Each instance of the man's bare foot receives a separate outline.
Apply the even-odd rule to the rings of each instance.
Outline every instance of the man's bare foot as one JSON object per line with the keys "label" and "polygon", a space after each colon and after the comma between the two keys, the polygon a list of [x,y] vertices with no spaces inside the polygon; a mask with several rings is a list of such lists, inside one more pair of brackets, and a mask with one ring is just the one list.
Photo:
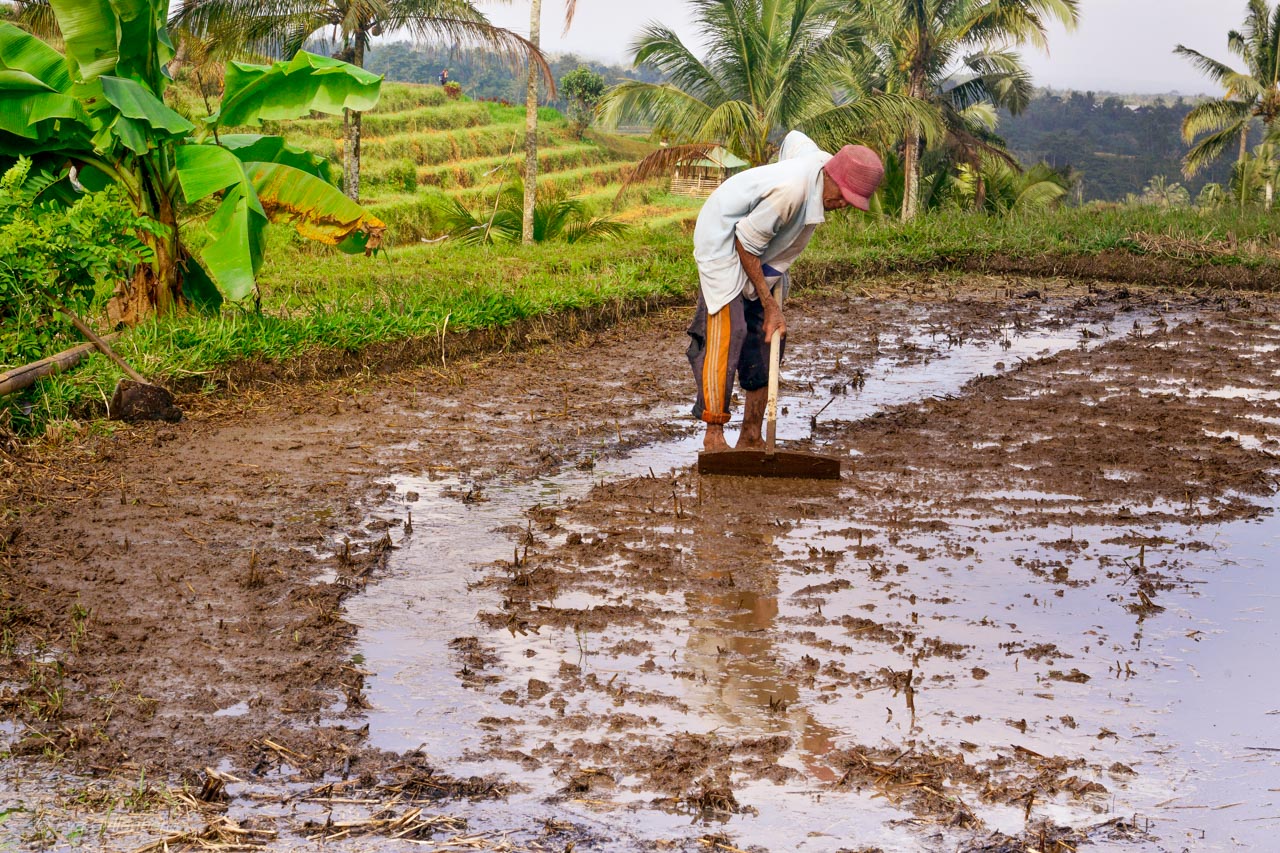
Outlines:
{"label": "man's bare foot", "polygon": [[758,436],[750,437],[742,435],[737,442],[735,448],[739,450],[762,450],[766,447],[764,440]]}
{"label": "man's bare foot", "polygon": [[704,440],[704,452],[717,452],[726,451],[730,449],[724,437],[722,425],[708,425]]}

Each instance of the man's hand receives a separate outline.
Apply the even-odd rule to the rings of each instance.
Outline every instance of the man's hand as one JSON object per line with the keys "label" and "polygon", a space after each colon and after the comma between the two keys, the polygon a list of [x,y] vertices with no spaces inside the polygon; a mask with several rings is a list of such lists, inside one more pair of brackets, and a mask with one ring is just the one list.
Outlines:
{"label": "man's hand", "polygon": [[775,332],[780,335],[785,337],[786,331],[786,323],[780,308],[777,305],[776,300],[770,299],[773,304],[772,310],[766,307],[763,323],[763,330],[764,338],[766,343],[771,343]]}

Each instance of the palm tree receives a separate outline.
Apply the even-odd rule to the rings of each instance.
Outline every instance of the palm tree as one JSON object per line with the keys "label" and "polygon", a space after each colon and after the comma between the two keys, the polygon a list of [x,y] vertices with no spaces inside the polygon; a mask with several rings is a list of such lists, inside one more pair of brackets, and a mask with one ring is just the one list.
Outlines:
{"label": "palm tree", "polygon": [[0,3],[0,21],[11,23],[49,43],[57,43],[61,40],[58,24],[48,0],[13,0],[13,2]]}
{"label": "palm tree", "polygon": [[[1014,46],[1028,42],[1038,48],[1047,49],[1048,24],[1054,19],[1073,29],[1079,19],[1078,0],[872,0],[870,17],[877,29],[876,49],[882,59],[878,84],[886,90],[923,103],[933,109],[952,143],[996,154],[996,147],[981,145],[980,113],[1000,106],[1015,114],[1027,105],[1033,93],[1030,76]],[[910,124],[903,138],[905,186],[902,219],[907,222],[917,214],[919,193],[919,159],[924,141],[918,125]]]}
{"label": "palm tree", "polygon": [[[538,93],[539,75],[536,67],[531,61],[529,65],[526,98],[526,124],[523,219],[524,244],[533,243],[534,220],[536,203],[537,159]],[[529,41],[536,50],[540,47],[541,15],[542,0],[531,0],[531,20]],[[564,31],[569,32],[576,10],[576,0],[566,0]]]}
{"label": "palm tree", "polygon": [[665,170],[673,164],[721,145],[754,166],[769,162],[784,131],[798,128],[829,147],[857,140],[885,150],[910,119],[923,129],[936,127],[931,114],[902,96],[859,90],[850,84],[850,69],[868,69],[875,58],[865,41],[870,25],[860,14],[849,13],[848,4],[821,0],[692,0],[694,15],[707,55],[700,59],[673,30],[659,24],[650,24],[631,45],[635,65],[648,63],[666,74],[667,83],[624,82],[608,90],[600,106],[602,118],[608,123],[651,123],[655,134],[676,144],[648,157],[632,175],[634,181]]}
{"label": "palm tree", "polygon": [[[215,51],[225,57],[273,55],[291,55],[322,30],[334,30],[342,46],[336,56],[361,68],[372,37],[401,30],[418,40],[444,39],[485,45],[514,56],[529,56],[531,66],[551,81],[551,70],[534,44],[511,31],[493,26],[470,0],[185,0],[170,22],[173,28],[210,41]],[[354,200],[359,200],[361,112],[349,111],[344,116],[344,192]]]}
{"label": "palm tree", "polygon": [[[1182,129],[1185,141],[1193,146],[1184,158],[1184,174],[1189,178],[1216,160],[1238,139],[1239,149],[1237,160],[1242,166],[1248,154],[1248,134],[1254,119],[1260,119],[1270,135],[1280,112],[1280,6],[1273,12],[1265,0],[1249,0],[1242,30],[1228,32],[1228,49],[1242,59],[1246,70],[1240,73],[1227,65],[1179,43],[1174,52],[1183,56],[1225,90],[1224,97],[1199,103],[1185,118]],[[1266,182],[1266,207],[1270,209],[1274,191],[1273,181]]]}

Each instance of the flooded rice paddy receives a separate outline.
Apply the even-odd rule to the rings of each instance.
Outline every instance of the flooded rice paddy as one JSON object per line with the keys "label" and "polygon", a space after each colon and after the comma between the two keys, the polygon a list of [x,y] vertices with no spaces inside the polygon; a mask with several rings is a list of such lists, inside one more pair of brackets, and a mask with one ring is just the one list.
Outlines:
{"label": "flooded rice paddy", "polygon": [[[853,464],[841,485],[700,481],[687,469],[699,437],[692,433],[548,478],[478,487],[450,476],[401,479],[392,512],[413,512],[413,525],[384,580],[350,605],[369,679],[370,740],[390,752],[419,749],[456,776],[494,776],[513,782],[513,793],[477,816],[513,830],[556,819],[584,827],[600,849],[647,849],[722,832],[734,847],[771,850],[964,849],[995,833],[1014,838],[1043,823],[1131,849],[1263,849],[1280,824],[1280,704],[1272,663],[1280,655],[1275,500],[1258,499],[1259,517],[1213,524],[1215,498],[1129,505],[1123,496],[987,488],[957,475],[939,493],[907,493],[859,474],[858,444],[819,439],[813,447],[844,454]],[[1172,330],[1188,318],[1143,310],[1097,322],[1008,330],[992,341],[941,341],[925,333],[893,342],[892,350],[929,353],[909,362],[884,354],[850,382],[814,347],[795,347],[781,439],[811,439],[819,417],[824,437],[891,408],[961,394],[968,383],[1018,365]],[[1274,402],[1270,388],[1201,387],[1192,382],[1139,392]],[[1118,373],[1092,379],[1104,398],[1118,383],[1151,379]],[[1254,418],[1253,443],[1275,447],[1276,426]],[[1141,473],[1113,467],[1100,473],[1107,482],[1127,483]],[[1049,436],[1018,435],[1016,443],[1033,445]]]}
{"label": "flooded rice paddy", "polygon": [[[969,295],[894,301],[820,297],[794,305],[778,436],[790,447],[839,455],[847,470],[839,483],[698,478],[692,466],[702,437],[689,416],[680,315],[626,324],[592,343],[519,355],[369,396],[316,404],[294,421],[265,414],[228,436],[223,472],[247,465],[243,481],[206,474],[229,539],[246,529],[241,513],[284,544],[262,566],[312,564],[311,585],[282,587],[285,570],[229,574],[217,595],[218,566],[246,559],[244,542],[195,558],[166,625],[209,613],[195,642],[220,654],[173,661],[167,690],[146,686],[151,719],[125,703],[100,736],[138,756],[166,742],[227,792],[220,806],[96,819],[98,845],[123,850],[157,839],[175,849],[224,844],[267,849],[605,851],[880,851],[1267,850],[1280,826],[1280,565],[1276,459],[1280,451],[1280,325],[1271,302],[1068,287],[1060,297],[993,298],[985,285]],[[97,507],[134,521],[109,588],[129,583],[128,564],[163,559],[182,569],[173,546],[216,541],[194,506],[166,528],[167,503],[126,503],[123,476]],[[42,819],[71,839],[85,805],[61,792],[82,770],[17,762],[0,780],[0,797],[22,798],[8,825],[29,840]],[[245,605],[225,620],[249,631],[264,612],[298,616],[228,643],[220,611],[228,597]],[[325,502],[341,474],[376,499],[371,506]],[[247,437],[272,449],[273,471],[240,461]],[[125,634],[101,608],[89,636]],[[18,744],[34,725],[0,722],[0,737]],[[356,511],[365,521],[354,531],[335,520]],[[91,566],[92,545],[65,566]]]}

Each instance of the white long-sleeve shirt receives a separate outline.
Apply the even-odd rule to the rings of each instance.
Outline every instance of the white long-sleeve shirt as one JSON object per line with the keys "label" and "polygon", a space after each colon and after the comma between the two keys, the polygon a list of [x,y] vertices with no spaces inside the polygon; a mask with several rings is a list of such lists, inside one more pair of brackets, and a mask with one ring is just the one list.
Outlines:
{"label": "white long-sleeve shirt", "polygon": [[700,283],[709,314],[714,314],[742,293],[751,299],[758,298],[735,249],[735,239],[780,275],[784,274],[810,241],[817,225],[825,221],[822,168],[833,157],[797,130],[785,137],[776,163],[746,170],[726,180],[707,200],[698,217],[694,235],[694,255],[699,271]]}

